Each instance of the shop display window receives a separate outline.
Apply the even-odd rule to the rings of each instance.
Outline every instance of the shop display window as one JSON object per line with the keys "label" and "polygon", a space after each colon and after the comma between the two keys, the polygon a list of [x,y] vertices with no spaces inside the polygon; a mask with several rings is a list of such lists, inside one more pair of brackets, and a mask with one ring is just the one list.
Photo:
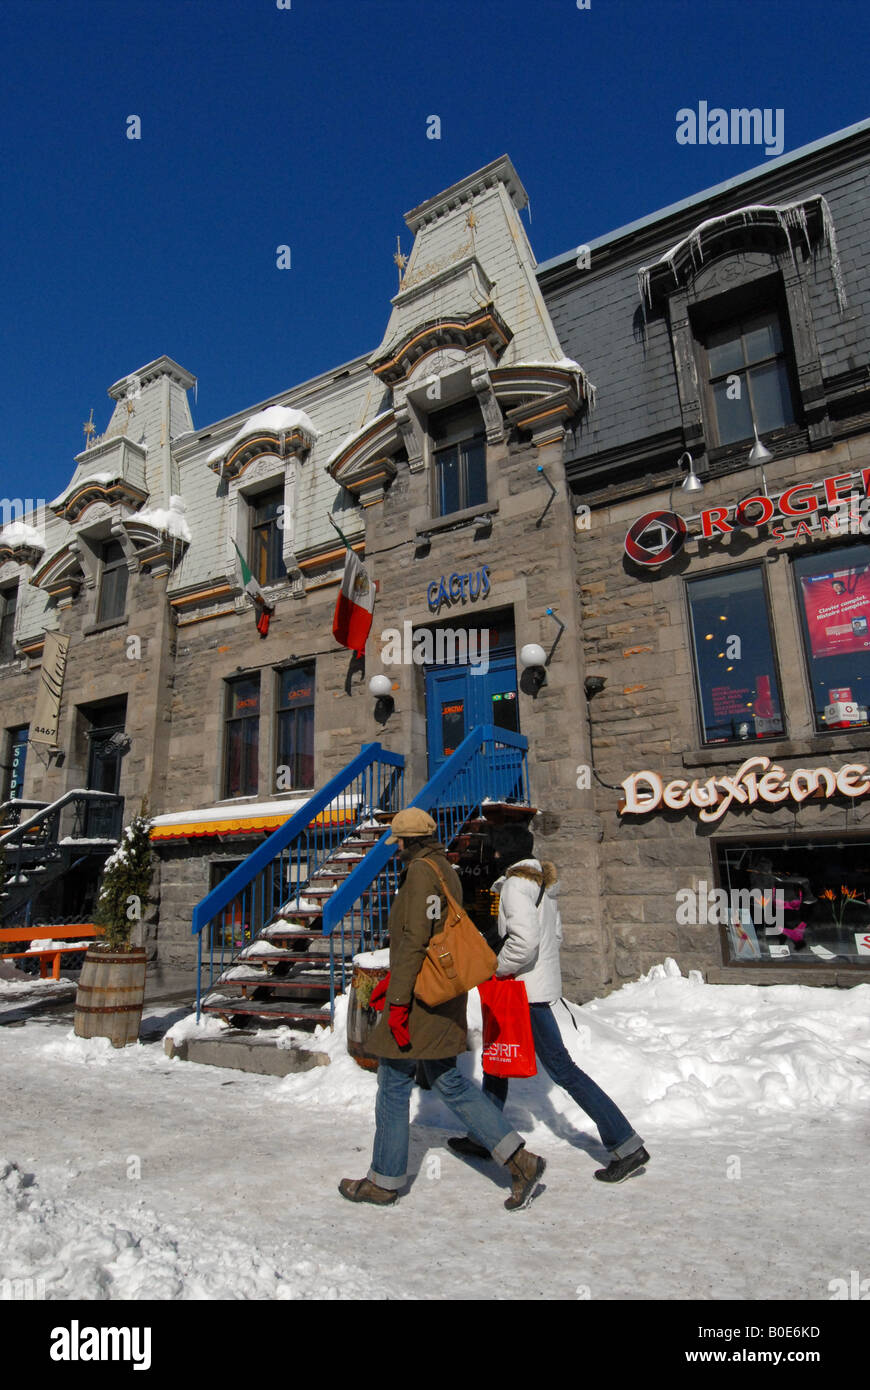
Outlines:
{"label": "shop display window", "polygon": [[793,563],[816,726],[819,731],[840,730],[867,726],[870,695],[870,548],[863,543],[818,552],[798,558]]}
{"label": "shop display window", "polygon": [[717,846],[719,884],[726,896],[720,912],[724,959],[728,964],[761,963],[828,965],[836,968],[851,963],[867,968],[870,963],[870,840],[758,842]]}
{"label": "shop display window", "polygon": [[688,581],[687,588],[703,742],[708,744],[728,742],[746,742],[783,735],[784,730],[763,575],[759,566]]}

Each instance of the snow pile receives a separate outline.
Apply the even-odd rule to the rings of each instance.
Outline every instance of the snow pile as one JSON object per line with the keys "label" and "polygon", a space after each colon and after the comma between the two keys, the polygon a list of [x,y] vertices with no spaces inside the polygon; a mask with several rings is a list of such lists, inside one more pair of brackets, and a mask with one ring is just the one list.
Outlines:
{"label": "snow pile", "polygon": [[[706,985],[698,971],[683,978],[675,961],[670,959],[603,1000],[570,1009],[579,1031],[562,1022],[563,1037],[573,1056],[618,1102],[635,1124],[674,1130],[734,1121],[736,1117],[801,1112],[864,1110],[870,1100],[870,985],[860,985],[848,990],[794,986]],[[553,1091],[548,1098],[555,1105],[563,1093]]]}
{"label": "snow pile", "polygon": [[202,1015],[197,1023],[195,1011],[186,1017],[181,1019],[167,1031],[165,1036],[171,1039],[176,1046],[189,1039],[202,1040],[219,1036],[224,1033],[234,1031],[218,1017]]}
{"label": "snow pile", "polygon": [[341,1261],[331,1265],[298,1256],[306,1250],[305,1242],[279,1248],[254,1248],[225,1231],[219,1241],[203,1241],[198,1224],[181,1220],[169,1223],[142,1202],[123,1204],[125,1209],[112,1216],[103,1211],[96,1223],[93,1208],[69,1197],[43,1197],[38,1186],[13,1163],[0,1156],[0,1279],[33,1278],[34,1271],[49,1300],[232,1299],[352,1299],[387,1296],[387,1290],[372,1285],[371,1275]]}
{"label": "snow pile", "polygon": [[[578,1066],[608,1092],[639,1131],[711,1132],[752,1116],[864,1112],[870,1102],[870,984],[843,990],[804,986],[706,985],[698,971],[684,977],[673,959],[605,998],[580,1006],[561,1001],[553,1006],[565,1045]],[[320,1025],[311,1033],[286,1027],[263,1031],[279,1045],[326,1053],[332,1065],[289,1075],[276,1084],[274,1098],[282,1103],[363,1110],[374,1104],[376,1075],[361,1068],[347,1052],[348,994],[336,998],[334,1029]],[[565,1139],[595,1127],[541,1070],[535,1078],[511,1081],[509,1102],[513,1122],[526,1133],[547,1130]],[[473,990],[468,1001],[469,1051],[458,1059],[461,1069],[480,1083],[482,1035],[479,995]],[[448,1113],[436,1096],[415,1089],[411,1115],[423,1124],[449,1125]],[[189,1036],[219,1036],[228,1025],[192,1014],[173,1027],[168,1034],[177,1043]],[[357,956],[355,961],[371,968],[388,965],[388,950]]]}

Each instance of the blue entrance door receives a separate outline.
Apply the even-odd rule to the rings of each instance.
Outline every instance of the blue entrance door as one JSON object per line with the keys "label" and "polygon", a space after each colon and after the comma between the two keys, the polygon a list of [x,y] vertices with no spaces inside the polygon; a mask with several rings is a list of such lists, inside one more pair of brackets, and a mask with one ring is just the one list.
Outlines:
{"label": "blue entrance door", "polygon": [[445,666],[428,668],[426,674],[426,694],[429,771],[430,778],[475,727],[486,724],[519,732],[515,658],[511,655],[492,658],[486,674],[476,674],[473,666]]}

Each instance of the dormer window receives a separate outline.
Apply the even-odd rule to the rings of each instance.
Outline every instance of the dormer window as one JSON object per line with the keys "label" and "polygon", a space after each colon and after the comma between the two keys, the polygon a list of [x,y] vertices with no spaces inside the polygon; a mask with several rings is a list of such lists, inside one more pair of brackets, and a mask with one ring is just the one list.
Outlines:
{"label": "dormer window", "polygon": [[17,586],[0,590],[0,662],[8,662],[14,660],[15,656],[14,641],[14,630],[17,602]]}
{"label": "dormer window", "polygon": [[287,580],[287,573],[282,554],[284,497],[284,489],[282,487],[248,499],[251,525],[249,560],[252,575],[262,587]]}
{"label": "dormer window", "polygon": [[100,553],[101,565],[97,614],[97,623],[100,624],[123,618],[126,612],[126,604],[128,575],[127,560],[122,547],[118,541],[112,540],[102,545]]}
{"label": "dormer window", "polygon": [[760,436],[795,422],[785,344],[779,315],[773,307],[760,312],[747,312],[698,334],[706,364],[705,377],[710,424],[720,446],[752,439],[754,428]]}
{"label": "dormer window", "polygon": [[477,403],[464,403],[430,415],[428,427],[433,449],[434,497],[434,515],[443,516],[484,505],[487,501],[486,458],[486,440],[483,420]]}

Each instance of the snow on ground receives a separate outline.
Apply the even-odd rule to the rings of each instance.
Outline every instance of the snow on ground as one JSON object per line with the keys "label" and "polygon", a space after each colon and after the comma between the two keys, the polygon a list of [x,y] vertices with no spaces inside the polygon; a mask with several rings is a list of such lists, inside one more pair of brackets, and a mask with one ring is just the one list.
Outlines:
{"label": "snow on ground", "polygon": [[17,968],[13,961],[0,961],[0,1019],[6,1013],[19,1011],[23,1005],[47,999],[53,996],[68,994],[80,972],[74,972],[71,979],[68,972],[55,981],[52,977],[41,978],[39,974],[30,973]]}
{"label": "snow on ground", "polygon": [[[47,1299],[359,1298],[828,1300],[830,1282],[867,1269],[868,1219],[859,1195],[870,1133],[870,985],[843,990],[790,986],[709,986],[668,961],[644,978],[585,1006],[555,1006],[571,1054],[626,1111],[653,1156],[645,1172],[612,1189],[592,1180],[605,1156],[592,1123],[545,1076],[511,1083],[507,1117],[548,1160],[543,1191],[527,1212],[506,1214],[507,1174],[491,1162],[463,1162],[446,1149],[446,1137],[462,1130],[434,1094],[415,1091],[412,1103],[411,1186],[390,1210],[352,1206],[335,1191],[341,1176],[364,1176],[370,1161],[376,1079],[346,1056],[343,1000],[334,1032],[280,1037],[328,1053],[331,1065],[276,1079],[167,1059],[159,1041],[116,1050],[103,1040],[74,1038],[68,1017],[40,1014],[22,1027],[0,1029],[5,1098],[0,1132],[0,1278],[42,1278]],[[174,1036],[198,1031],[190,1015],[148,1010],[152,1033],[175,1023]],[[468,1009],[475,1050],[461,1058],[462,1068],[480,1078],[477,996]]]}

